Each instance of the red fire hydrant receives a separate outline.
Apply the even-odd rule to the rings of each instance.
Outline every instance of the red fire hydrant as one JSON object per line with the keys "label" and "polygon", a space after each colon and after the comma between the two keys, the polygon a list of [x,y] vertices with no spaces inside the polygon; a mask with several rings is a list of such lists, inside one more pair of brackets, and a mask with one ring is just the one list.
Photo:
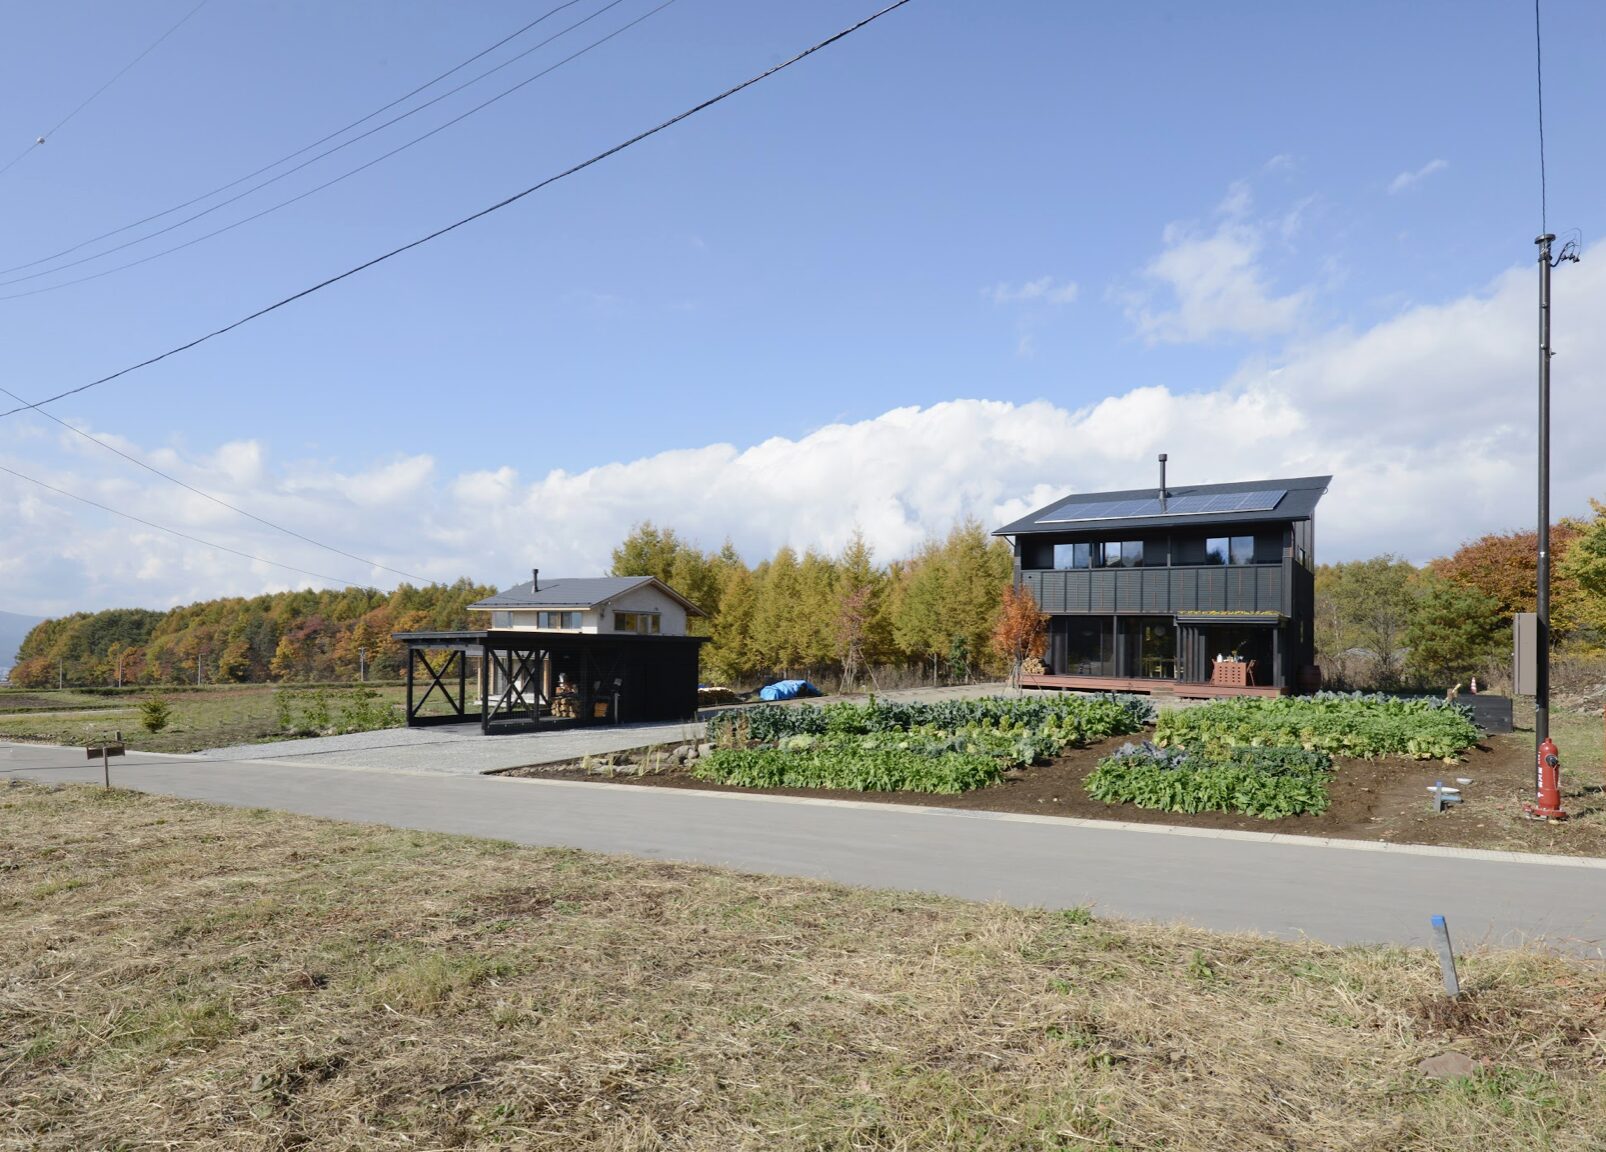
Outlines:
{"label": "red fire hydrant", "polygon": [[1547,736],[1537,750],[1536,778],[1537,802],[1523,805],[1526,812],[1531,818],[1557,821],[1567,819],[1567,814],[1562,810],[1559,782],[1560,769],[1558,751],[1553,741]]}

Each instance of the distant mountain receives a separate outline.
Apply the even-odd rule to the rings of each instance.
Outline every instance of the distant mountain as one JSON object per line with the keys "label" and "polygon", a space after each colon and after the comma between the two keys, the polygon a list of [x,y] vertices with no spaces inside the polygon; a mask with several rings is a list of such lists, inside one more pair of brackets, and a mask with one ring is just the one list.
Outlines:
{"label": "distant mountain", "polygon": [[7,673],[15,662],[17,651],[29,631],[43,619],[0,611],[0,674]]}

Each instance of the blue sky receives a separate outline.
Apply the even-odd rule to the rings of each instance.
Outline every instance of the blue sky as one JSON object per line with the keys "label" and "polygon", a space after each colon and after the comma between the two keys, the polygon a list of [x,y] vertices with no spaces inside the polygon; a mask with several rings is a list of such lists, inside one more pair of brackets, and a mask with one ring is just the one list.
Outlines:
{"label": "blue sky", "polygon": [[[1519,3],[1377,5],[914,3],[729,102],[513,207],[195,351],[52,407],[56,414],[243,506],[409,572],[504,582],[544,556],[548,570],[597,568],[618,533],[644,515],[759,556],[781,541],[832,548],[858,523],[888,558],[967,512],[989,521],[1043,495],[1147,482],[1155,446],[1170,451],[1178,481],[1232,479],[1281,469],[1339,474],[1323,516],[1330,560],[1391,549],[1422,560],[1474,534],[1518,525],[1531,507],[1532,238],[1538,229],[1532,9]],[[0,379],[29,400],[62,390],[198,334],[579,161],[869,13],[874,4],[678,1],[633,29],[427,142],[294,206],[170,256],[81,285],[0,302]],[[32,260],[225,183],[364,114],[534,18],[543,5],[392,3],[241,5],[215,0],[0,181],[0,267]],[[41,612],[262,590],[297,578],[138,531],[0,476],[0,510],[17,534],[0,567],[0,608]],[[0,162],[53,123],[191,7],[193,0],[19,7],[0,51]],[[243,550],[358,581],[391,579],[222,513],[30,415],[0,419],[0,463]],[[1606,97],[1594,59],[1606,37],[1606,7],[1545,4],[1550,226],[1601,235],[1605,171],[1592,121]],[[171,235],[76,269],[0,287],[0,296],[48,285],[185,240],[361,163],[651,9],[648,0],[628,0],[465,92]],[[1582,429],[1601,415],[1601,343],[1584,322],[1606,304],[1598,254],[1557,273],[1558,402],[1561,510],[1581,513],[1606,482]],[[603,6],[583,0],[454,79],[462,80]]]}

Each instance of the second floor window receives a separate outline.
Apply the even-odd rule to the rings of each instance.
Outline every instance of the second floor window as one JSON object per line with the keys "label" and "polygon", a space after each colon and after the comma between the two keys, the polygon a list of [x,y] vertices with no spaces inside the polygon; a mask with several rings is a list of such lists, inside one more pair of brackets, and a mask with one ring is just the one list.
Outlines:
{"label": "second floor window", "polygon": [[537,627],[543,629],[565,629],[574,630],[581,628],[581,619],[582,613],[578,611],[542,611],[537,614]]}
{"label": "second floor window", "polygon": [[1125,541],[1123,542],[1106,542],[1103,546],[1103,567],[1143,567],[1143,543],[1139,541]]}
{"label": "second floor window", "polygon": [[656,635],[660,633],[660,614],[655,612],[629,612],[615,611],[614,616],[614,630],[618,632],[630,632],[643,635]]}
{"label": "second floor window", "polygon": [[1236,536],[1227,538],[1209,538],[1206,543],[1206,564],[1218,564],[1246,565],[1254,563],[1255,543],[1253,536]]}
{"label": "second floor window", "polygon": [[1095,546],[1086,543],[1076,543],[1072,544],[1056,544],[1053,548],[1053,560],[1055,569],[1086,569],[1093,565],[1091,559]]}

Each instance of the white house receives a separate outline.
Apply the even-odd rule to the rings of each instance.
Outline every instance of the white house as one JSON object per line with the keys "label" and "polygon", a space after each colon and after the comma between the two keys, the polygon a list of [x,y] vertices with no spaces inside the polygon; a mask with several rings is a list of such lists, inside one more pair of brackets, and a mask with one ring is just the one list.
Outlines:
{"label": "white house", "polygon": [[533,570],[531,582],[516,586],[468,606],[470,611],[485,613],[487,626],[492,629],[597,634],[627,633],[636,635],[686,637],[689,617],[708,614],[653,576],[540,579],[539,570]]}

